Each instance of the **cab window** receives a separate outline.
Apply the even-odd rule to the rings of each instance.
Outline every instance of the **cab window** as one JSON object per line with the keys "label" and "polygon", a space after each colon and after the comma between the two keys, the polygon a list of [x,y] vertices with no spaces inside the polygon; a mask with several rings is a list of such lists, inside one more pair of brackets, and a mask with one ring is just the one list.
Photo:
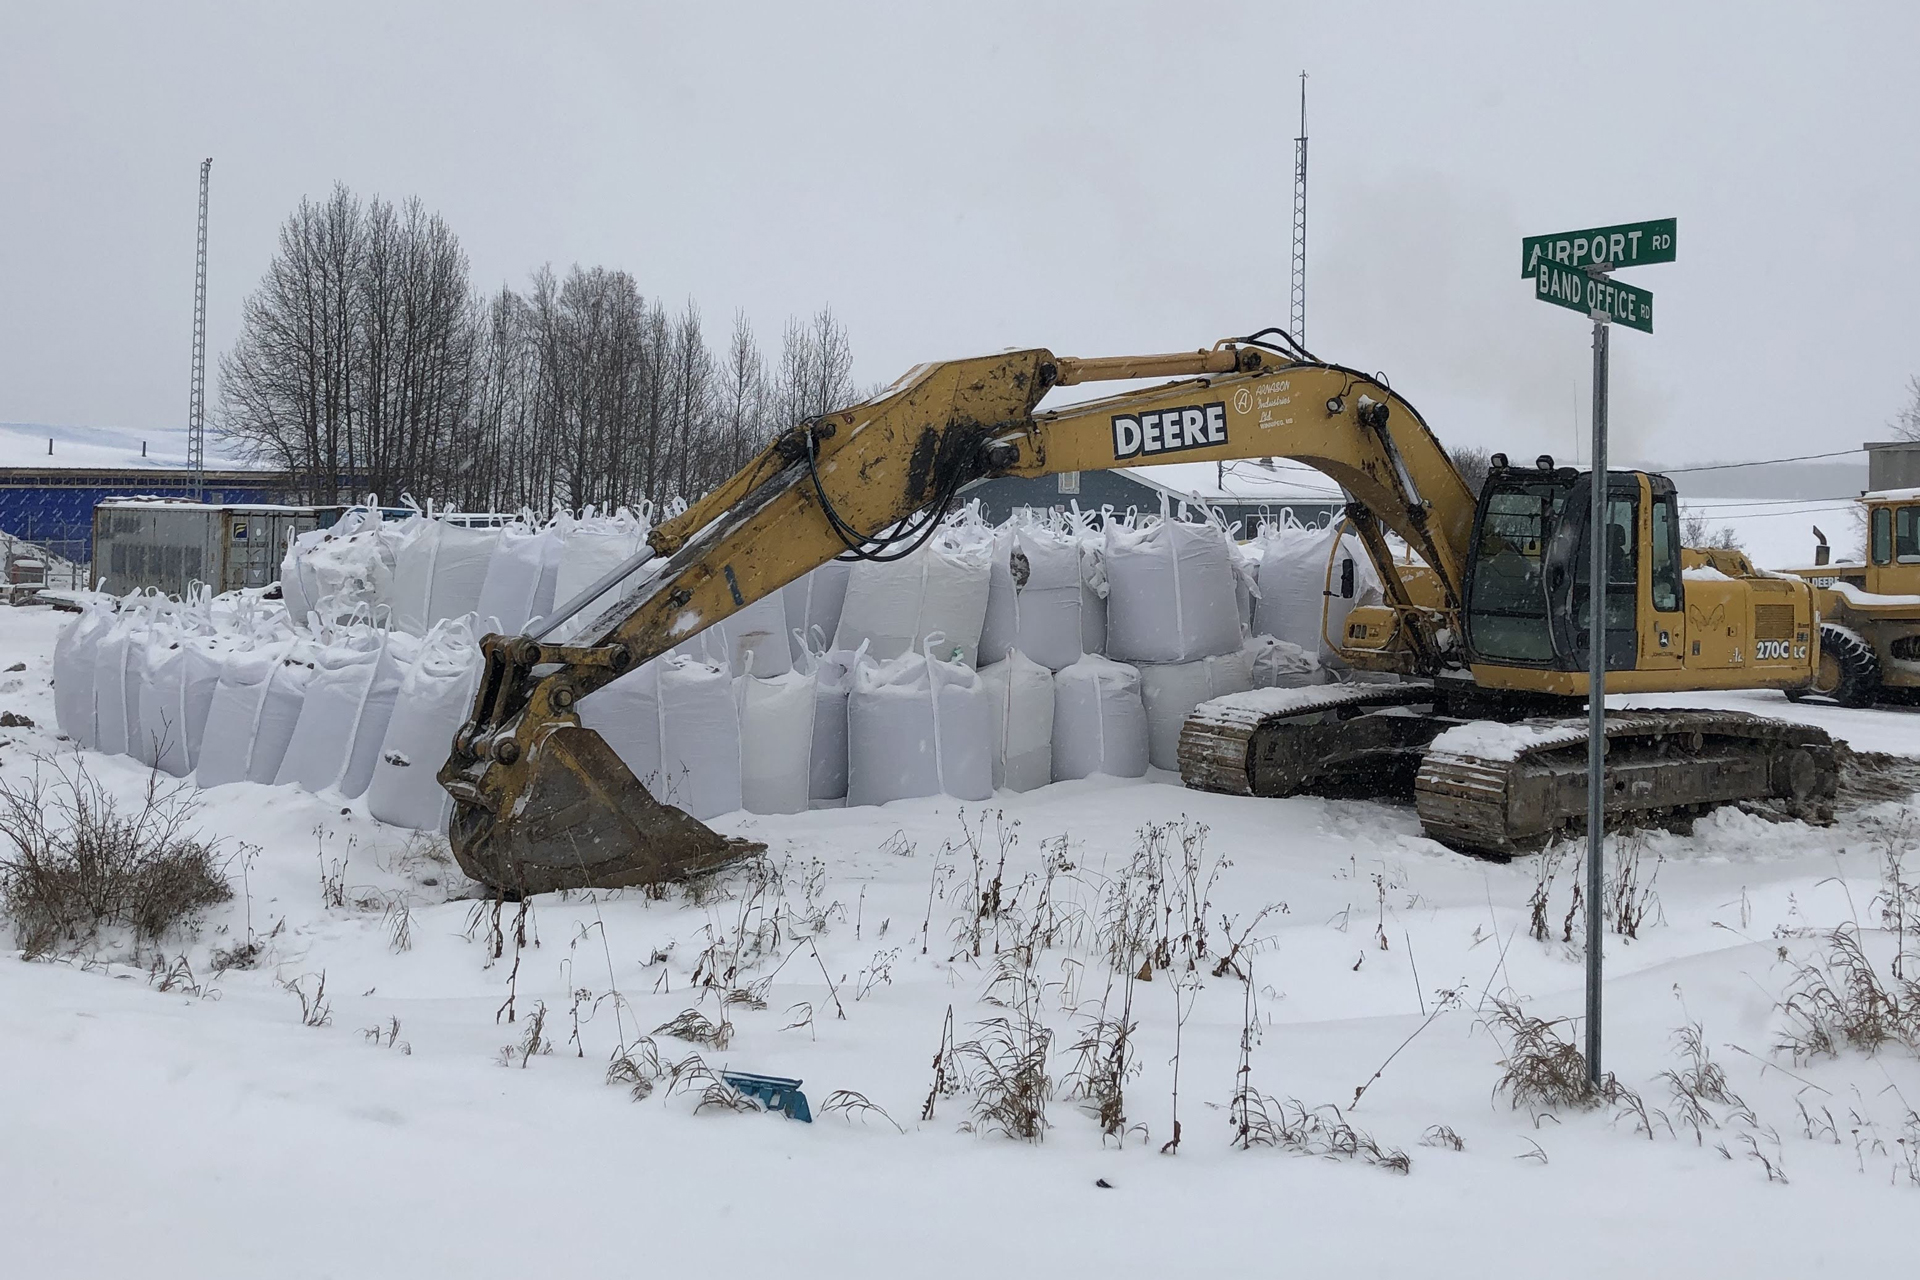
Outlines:
{"label": "cab window", "polygon": [[1895,559],[1900,563],[1920,563],[1920,506],[1904,506],[1897,509],[1894,521],[1894,547]]}
{"label": "cab window", "polygon": [[1680,541],[1674,495],[1662,494],[1654,497],[1651,509],[1651,559],[1650,570],[1652,605],[1657,612],[1675,612],[1681,607]]}
{"label": "cab window", "polygon": [[1542,565],[1546,547],[1565,495],[1564,485],[1520,484],[1490,493],[1485,500],[1471,583],[1468,624],[1474,649],[1492,659],[1525,662],[1548,662],[1554,657]]}
{"label": "cab window", "polygon": [[1884,565],[1892,560],[1892,509],[1885,507],[1878,507],[1873,509],[1871,516],[1871,556],[1873,563]]}

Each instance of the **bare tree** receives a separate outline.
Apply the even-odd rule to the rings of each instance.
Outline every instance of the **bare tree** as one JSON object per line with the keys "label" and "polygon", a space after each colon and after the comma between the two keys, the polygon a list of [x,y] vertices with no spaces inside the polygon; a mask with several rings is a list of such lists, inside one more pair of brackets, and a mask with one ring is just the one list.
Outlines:
{"label": "bare tree", "polygon": [[1489,450],[1473,446],[1454,446],[1447,450],[1448,455],[1470,492],[1477,498],[1483,489],[1490,475],[1491,466]]}
{"label": "bare tree", "polygon": [[1898,411],[1889,425],[1898,439],[1912,441],[1920,440],[1920,374],[1909,377],[1907,386],[1908,400]]}

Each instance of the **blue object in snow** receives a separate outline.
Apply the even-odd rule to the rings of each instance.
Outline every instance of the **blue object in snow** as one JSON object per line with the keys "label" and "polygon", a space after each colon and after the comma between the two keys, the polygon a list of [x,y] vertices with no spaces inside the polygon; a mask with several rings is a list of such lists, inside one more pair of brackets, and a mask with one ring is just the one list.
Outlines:
{"label": "blue object in snow", "polygon": [[720,1074],[727,1084],[756,1101],[767,1110],[781,1112],[789,1118],[808,1123],[812,1119],[807,1099],[800,1089],[802,1081],[798,1079],[723,1070]]}

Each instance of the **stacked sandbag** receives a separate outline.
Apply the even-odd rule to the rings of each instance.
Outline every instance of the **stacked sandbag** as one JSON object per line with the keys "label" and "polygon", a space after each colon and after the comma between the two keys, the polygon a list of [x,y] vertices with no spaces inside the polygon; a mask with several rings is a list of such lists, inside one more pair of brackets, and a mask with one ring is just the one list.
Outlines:
{"label": "stacked sandbag", "polygon": [[145,732],[159,743],[152,765],[171,775],[184,778],[192,773],[203,748],[204,732],[227,653],[238,645],[235,637],[182,628],[149,662],[149,678],[140,691],[141,721]]}
{"label": "stacked sandbag", "polygon": [[369,785],[401,684],[420,649],[420,640],[390,628],[343,628],[313,653],[313,674],[307,684],[298,722],[275,779],[279,785],[296,785],[313,793],[336,787],[349,800],[362,794]]}
{"label": "stacked sandbag", "polygon": [[[1259,572],[1260,599],[1255,616],[1255,633],[1273,636],[1315,655],[1323,666],[1343,666],[1328,638],[1336,640],[1344,632],[1346,616],[1356,604],[1379,599],[1379,577],[1358,538],[1336,524],[1323,528],[1305,528],[1295,525],[1265,527],[1261,537],[1263,548]],[[1347,563],[1353,564],[1351,595],[1343,592]]]}
{"label": "stacked sandbag", "polygon": [[281,586],[288,613],[295,623],[305,625],[310,614],[323,613],[330,617],[348,614],[361,606],[370,611],[391,604],[394,588],[395,538],[376,507],[359,506],[349,509],[331,527],[303,532],[292,539],[281,567]]}
{"label": "stacked sandbag", "polygon": [[493,631],[509,635],[522,634],[534,620],[553,614],[568,521],[559,520],[537,525],[527,516],[501,529],[492,550],[474,608],[482,633]]}
{"label": "stacked sandbag", "polygon": [[1249,640],[1244,648],[1253,688],[1296,688],[1327,683],[1327,675],[1315,655],[1294,644],[1271,636],[1259,635]]}
{"label": "stacked sandbag", "polygon": [[916,551],[895,561],[859,561],[852,566],[832,647],[850,650],[866,644],[873,659],[884,662],[919,651],[925,636],[939,631],[948,644],[937,656],[975,666],[990,587],[991,530],[973,519],[947,522]]}
{"label": "stacked sandbag", "polygon": [[842,613],[853,563],[836,559],[817,567],[783,588],[781,592],[792,661],[798,667],[808,652],[810,639],[817,632],[823,645],[835,637]]}
{"label": "stacked sandbag", "polygon": [[403,632],[420,637],[438,622],[476,612],[500,532],[496,527],[470,527],[428,514],[416,514],[401,527],[394,551],[392,625]]}
{"label": "stacked sandbag", "polygon": [[[109,625],[95,643],[93,673],[96,746],[104,754],[129,754],[139,742],[137,684],[137,658],[152,620],[147,596],[131,595],[122,600]],[[130,705],[127,695],[131,682],[137,696]]]}
{"label": "stacked sandbag", "polygon": [[[611,515],[596,515],[591,511],[565,525],[555,584],[554,615],[567,611],[600,580],[644,551],[649,525],[645,516],[622,507]],[[636,581],[644,578],[644,568],[607,587],[557,629],[552,639],[564,641],[577,638]]]}
{"label": "stacked sandbag", "polygon": [[799,669],[812,678],[814,691],[814,709],[809,757],[809,798],[820,801],[842,801],[848,794],[848,703],[855,673],[865,657],[864,647],[852,651],[804,652]]}
{"label": "stacked sandbag", "polygon": [[802,812],[809,808],[816,700],[814,678],[795,670],[770,678],[742,674],[734,683],[740,738],[740,769],[742,808],[757,814],[784,814]]}
{"label": "stacked sandbag", "polygon": [[1144,664],[1139,667],[1142,699],[1147,723],[1149,762],[1156,768],[1179,771],[1178,745],[1182,729],[1193,709],[1203,702],[1230,693],[1244,692],[1252,687],[1249,654],[1238,649],[1231,653],[1180,664]]}
{"label": "stacked sandbag", "polygon": [[210,707],[195,775],[198,786],[209,787],[240,781],[274,784],[300,716],[307,685],[314,675],[311,640],[293,634],[284,638],[258,638],[250,645],[238,645],[227,653]]}
{"label": "stacked sandbag", "polygon": [[95,597],[84,607],[80,616],[62,632],[56,643],[53,660],[55,713],[59,731],[85,749],[98,746],[95,718],[95,675],[100,643],[114,627],[115,603],[104,597]]}
{"label": "stacked sandbag", "polygon": [[1107,601],[1108,585],[1105,571],[1103,519],[1111,517],[1111,508],[1104,508],[1102,513],[1082,512],[1076,503],[1066,516],[1068,530],[1079,548],[1081,573],[1081,652],[1093,654],[1105,654],[1107,650]]}
{"label": "stacked sandbag", "polygon": [[426,636],[419,655],[402,680],[366,793],[369,812],[378,821],[425,830],[444,831],[452,801],[436,776],[450,753],[452,738],[471,712],[482,664],[472,619],[458,619],[440,624]]}
{"label": "stacked sandbag", "polygon": [[651,661],[579,701],[581,724],[598,732],[655,799],[703,820],[742,808],[740,726],[729,671],[682,654],[669,654]]}
{"label": "stacked sandbag", "polygon": [[1052,781],[1052,752],[1055,690],[1052,671],[1015,649],[1002,661],[980,669],[980,677],[987,690],[993,714],[993,786],[1019,792],[1031,791]]}
{"label": "stacked sandbag", "polygon": [[1055,781],[1083,778],[1097,773],[1123,778],[1144,776],[1148,763],[1148,732],[1138,669],[1091,653],[1072,665],[1054,674],[1054,700],[1052,776]]}
{"label": "stacked sandbag", "polygon": [[991,698],[979,675],[964,661],[946,661],[935,655],[949,651],[938,635],[928,640],[926,655],[909,654],[883,662],[862,662],[856,670],[848,704],[848,805],[882,804],[897,799],[943,794],[967,800],[987,800],[993,793],[993,730]]}
{"label": "stacked sandbag", "polygon": [[775,592],[743,607],[705,629],[675,650],[715,665],[725,665],[734,677],[747,675],[770,680],[792,671],[792,658],[786,623],[787,615],[782,593]]}
{"label": "stacked sandbag", "polygon": [[984,663],[999,663],[1008,651],[1016,649],[1051,671],[1073,664],[1082,655],[1082,576],[1079,544],[1071,534],[1041,521],[1016,519],[993,531],[988,599],[978,648]]}
{"label": "stacked sandbag", "polygon": [[1219,524],[1149,518],[1135,525],[1110,520],[1105,528],[1104,569],[1108,586],[1106,654],[1124,662],[1184,663],[1238,651],[1243,639],[1236,597],[1233,543]]}

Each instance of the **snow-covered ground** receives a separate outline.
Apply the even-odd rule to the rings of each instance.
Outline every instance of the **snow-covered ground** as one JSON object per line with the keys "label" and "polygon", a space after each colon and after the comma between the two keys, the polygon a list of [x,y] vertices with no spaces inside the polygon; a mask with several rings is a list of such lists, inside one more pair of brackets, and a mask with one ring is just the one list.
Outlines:
{"label": "snow-covered ground", "polygon": [[[703,894],[543,896],[528,911],[524,949],[505,906],[503,954],[488,947],[491,911],[453,870],[340,799],[240,784],[202,793],[199,824],[229,852],[236,896],[159,962],[192,970],[167,983],[140,964],[0,960],[0,1233],[8,1275],[249,1277],[588,1274],[968,1275],[1757,1276],[1890,1272],[1908,1258],[1920,1187],[1910,1184],[1901,1124],[1920,1099],[1920,1065],[1904,1048],[1798,1064],[1774,1050],[1794,963],[1821,950],[1820,930],[1857,919],[1878,951],[1879,833],[1912,819],[1911,805],[1883,804],[1823,830],[1725,812],[1643,848],[1658,907],[1634,942],[1608,937],[1607,1066],[1656,1109],[1652,1139],[1613,1107],[1536,1117],[1494,1093],[1504,1049],[1486,1014],[1503,991],[1543,1018],[1579,1012],[1583,964],[1561,937],[1572,868],[1551,889],[1552,941],[1533,941],[1526,926],[1540,861],[1476,862],[1423,839],[1411,808],[1362,802],[1233,798],[1187,791],[1159,780],[1062,784],[983,807],[935,800],[715,824],[767,843],[773,879],[756,898],[742,874]],[[1209,954],[1190,977],[1177,964],[1131,983],[1139,1073],[1125,1085],[1126,1140],[1116,1147],[1064,1085],[1088,1012],[1127,989],[1099,954],[1101,908],[1151,824],[1205,825],[1198,861]],[[973,1098],[942,1095],[922,1120],[949,1009],[957,1041],[980,1037],[999,947],[1052,921],[1032,975],[1057,1089],[1041,1144],[961,1131]],[[1411,1156],[1410,1172],[1231,1145],[1230,1101],[1251,1005],[1251,1085],[1274,1099],[1340,1105],[1352,1126]],[[660,1057],[804,1078],[815,1122],[715,1111],[662,1079],[642,1102],[606,1079],[609,1057],[651,1032]],[[52,732],[51,647],[65,617],[40,608],[0,611],[1,700],[40,726],[0,730],[0,776],[15,782],[70,751]],[[1672,1033],[1691,1020],[1753,1116],[1743,1123],[1722,1106],[1698,1143],[1658,1075],[1679,1066]],[[1755,694],[1697,700],[1813,719],[1864,748],[1920,755],[1920,718],[1903,711],[1842,712]],[[703,1049],[654,1030],[688,1009],[732,1026],[726,1047]],[[727,1005],[695,977],[758,932],[726,984],[765,1000]],[[131,760],[87,755],[87,768],[128,800],[147,780]],[[264,939],[256,965],[214,973],[213,952]],[[327,1025],[303,1026],[294,983],[311,995],[324,973]],[[888,1115],[823,1111],[835,1090],[855,1090]],[[530,1019],[544,1003],[546,1051],[522,1057]],[[1001,912],[981,917],[974,888],[999,876]],[[1242,937],[1244,981],[1213,966]],[[1421,1144],[1435,1125],[1457,1132],[1464,1150]],[[1162,1155],[1172,1133],[1176,1061],[1181,1146]]]}

